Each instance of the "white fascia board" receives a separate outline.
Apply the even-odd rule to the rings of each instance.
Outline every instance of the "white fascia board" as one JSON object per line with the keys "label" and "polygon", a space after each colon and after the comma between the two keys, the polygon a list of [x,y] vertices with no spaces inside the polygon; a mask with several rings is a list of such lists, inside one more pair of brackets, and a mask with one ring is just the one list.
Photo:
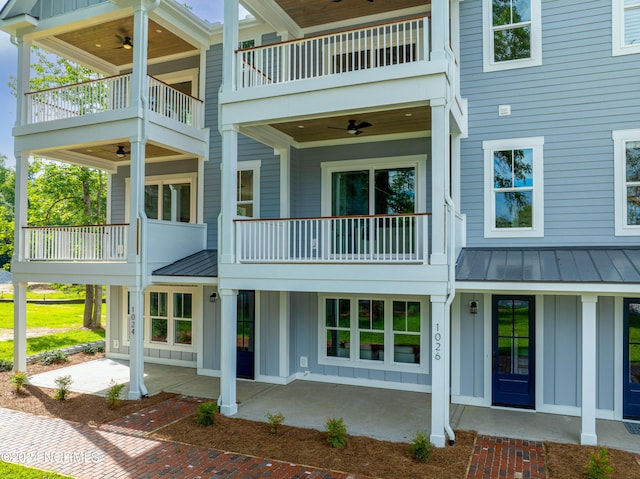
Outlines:
{"label": "white fascia board", "polygon": [[21,30],[32,28],[37,28],[39,23],[37,19],[27,14],[23,14],[9,19],[0,21],[0,30],[7,32],[11,35],[15,35]]}
{"label": "white fascia board", "polygon": [[516,293],[529,292],[535,293],[539,292],[553,294],[564,294],[577,295],[592,294],[621,295],[630,294],[637,295],[640,289],[640,285],[636,283],[572,283],[568,282],[564,283],[542,282],[538,283],[534,282],[502,282],[480,281],[456,281],[456,292],[463,292],[484,291],[505,293],[512,292]]}
{"label": "white fascia board", "polygon": [[303,31],[286,13],[275,1],[255,0],[243,0],[239,3],[252,15],[256,18],[260,18],[271,26],[276,32],[288,32],[294,38],[299,38],[303,36]]}
{"label": "white fascia board", "polygon": [[261,143],[275,149],[288,148],[286,147],[293,146],[297,147],[296,142],[289,136],[270,126],[262,126],[258,127],[240,127],[238,132]]}
{"label": "white fascia board", "polygon": [[76,62],[85,66],[99,73],[109,76],[119,74],[120,70],[114,65],[68,43],[62,41],[53,36],[43,38],[36,43],[46,50],[64,58],[72,59]]}
{"label": "white fascia board", "polygon": [[[254,18],[239,21],[239,40],[241,41],[253,39],[257,40],[256,47],[260,44],[261,36],[267,34],[274,33],[273,27],[261,21]],[[223,42],[223,35],[224,28],[222,24],[216,24],[212,29],[209,40],[211,45],[222,44]]]}
{"label": "white fascia board", "polygon": [[211,29],[212,25],[193,14],[186,8],[172,2],[161,2],[160,7],[150,13],[149,18],[197,48],[208,48],[210,44]]}
{"label": "white fascia board", "polygon": [[152,274],[150,278],[153,285],[191,285],[195,286],[206,285],[218,286],[218,277],[207,277],[185,276],[172,276],[154,275]]}
{"label": "white fascia board", "polygon": [[37,156],[57,161],[74,164],[81,166],[97,169],[113,174],[117,173],[118,164],[114,162],[91,156],[69,151],[54,151],[56,152],[44,153]]}

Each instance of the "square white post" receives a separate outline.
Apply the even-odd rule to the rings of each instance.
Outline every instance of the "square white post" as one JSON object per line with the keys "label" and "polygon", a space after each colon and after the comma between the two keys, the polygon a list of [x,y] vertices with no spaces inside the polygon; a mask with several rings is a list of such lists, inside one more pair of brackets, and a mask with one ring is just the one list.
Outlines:
{"label": "square white post", "polygon": [[232,125],[227,125],[222,127],[222,152],[221,193],[222,213],[221,229],[218,233],[219,240],[220,260],[221,263],[235,263],[236,254],[235,249],[235,233],[233,221],[237,214],[237,183],[238,155],[237,132]]}
{"label": "square white post", "polygon": [[238,410],[236,398],[237,338],[237,297],[238,291],[229,289],[219,289],[221,301],[221,356],[220,397],[218,403],[222,414],[229,416],[236,414]]}
{"label": "square white post", "polygon": [[144,322],[144,291],[139,288],[129,288],[129,324],[128,322],[130,344],[129,355],[130,381],[128,398],[132,400],[136,400],[147,394],[146,388],[144,385],[144,344],[143,340]]}
{"label": "square white post", "polygon": [[432,135],[431,156],[432,179],[431,183],[432,199],[432,214],[431,218],[432,224],[431,255],[430,264],[447,264],[445,241],[446,220],[445,211],[445,189],[448,188],[447,173],[449,162],[449,119],[445,109],[446,102],[443,98],[431,100]]}
{"label": "square white post", "polygon": [[26,310],[26,298],[27,282],[14,282],[14,351],[13,372],[26,372]]}
{"label": "square white post", "polygon": [[445,356],[449,354],[448,339],[447,334],[445,308],[446,296],[431,296],[431,376],[432,380],[431,407],[431,431],[430,440],[433,445],[440,448],[445,447],[446,440],[445,433],[445,425],[448,421],[447,413],[448,409],[448,389],[449,373]]}
{"label": "square white post", "polygon": [[580,441],[582,445],[597,445],[596,424],[596,399],[597,389],[596,385],[597,371],[596,356],[597,340],[597,329],[596,325],[597,311],[596,309],[598,297],[594,295],[584,295],[581,297],[582,303],[582,386],[581,409],[581,436]]}

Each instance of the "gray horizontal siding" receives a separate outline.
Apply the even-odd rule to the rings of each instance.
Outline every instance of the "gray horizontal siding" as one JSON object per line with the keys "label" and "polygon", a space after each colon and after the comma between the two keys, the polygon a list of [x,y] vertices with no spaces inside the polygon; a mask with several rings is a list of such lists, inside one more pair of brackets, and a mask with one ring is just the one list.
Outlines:
{"label": "gray horizontal siding", "polygon": [[[615,238],[614,233],[614,191],[612,130],[639,128],[640,97],[636,94],[638,86],[637,73],[640,66],[640,55],[611,56],[611,2],[595,2],[542,0],[543,66],[488,73],[482,73],[482,15],[481,2],[461,2],[461,93],[469,102],[469,137],[462,141],[462,211],[467,214],[467,240],[469,246],[537,246],[629,244],[630,238]],[[482,140],[544,136],[545,238],[484,239],[484,168]],[[498,117],[499,104],[511,104],[512,116]]]}

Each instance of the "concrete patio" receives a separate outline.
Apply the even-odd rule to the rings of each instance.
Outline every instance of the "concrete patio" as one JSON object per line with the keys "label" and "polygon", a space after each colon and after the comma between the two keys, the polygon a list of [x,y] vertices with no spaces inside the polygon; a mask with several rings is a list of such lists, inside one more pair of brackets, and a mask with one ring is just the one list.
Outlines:
{"label": "concrete patio", "polygon": [[[399,442],[409,442],[418,429],[429,431],[431,399],[430,394],[333,384],[299,380],[284,386],[241,380],[237,380],[238,417],[262,421],[267,411],[284,413],[286,424],[322,430],[327,417],[343,417],[350,433]],[[482,434],[532,440],[544,440],[566,443],[579,443],[581,418],[524,411],[455,405],[451,405],[451,425],[454,429],[474,430]],[[73,379],[72,390],[78,392],[105,395],[110,382],[127,383],[129,378],[128,361],[104,358],[32,376],[29,381],[36,386],[55,388],[54,378],[69,374]],[[195,369],[146,363],[145,368],[145,382],[150,395],[163,391],[198,397],[216,399],[219,394],[219,378],[196,375]],[[640,453],[640,435],[629,434],[622,422],[597,420],[598,444],[603,446]],[[126,387],[122,397],[128,393]]]}

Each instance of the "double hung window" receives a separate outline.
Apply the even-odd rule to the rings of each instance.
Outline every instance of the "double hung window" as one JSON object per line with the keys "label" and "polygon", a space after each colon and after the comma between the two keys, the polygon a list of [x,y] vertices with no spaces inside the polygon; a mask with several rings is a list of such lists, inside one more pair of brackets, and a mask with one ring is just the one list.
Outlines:
{"label": "double hung window", "polygon": [[640,53],[640,0],[613,0],[612,5],[612,9],[613,55],[620,55],[634,53]]}
{"label": "double hung window", "polygon": [[615,218],[615,231],[618,236],[640,235],[640,130],[624,130],[613,132],[614,146],[615,206],[616,213]]}

